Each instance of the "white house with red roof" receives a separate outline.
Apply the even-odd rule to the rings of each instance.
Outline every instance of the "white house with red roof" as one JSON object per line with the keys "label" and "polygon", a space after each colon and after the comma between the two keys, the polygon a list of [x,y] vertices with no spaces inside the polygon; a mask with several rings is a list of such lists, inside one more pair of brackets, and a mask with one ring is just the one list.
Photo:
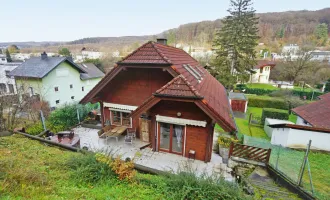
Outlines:
{"label": "white house with red roof", "polygon": [[250,78],[249,82],[252,83],[269,83],[270,72],[273,68],[276,65],[274,61],[260,60],[256,66],[255,66],[253,70],[254,72],[255,73],[251,75]]}

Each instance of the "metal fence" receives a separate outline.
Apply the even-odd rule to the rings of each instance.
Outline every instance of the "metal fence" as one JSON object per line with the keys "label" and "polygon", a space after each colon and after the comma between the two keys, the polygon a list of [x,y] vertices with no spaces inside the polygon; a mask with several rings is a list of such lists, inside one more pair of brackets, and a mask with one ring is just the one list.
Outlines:
{"label": "metal fence", "polygon": [[322,193],[318,190],[321,188],[314,187],[311,181],[310,175],[312,175],[313,169],[317,167],[312,165],[308,162],[314,158],[310,156],[308,157],[309,161],[306,163],[304,172],[302,178],[301,183],[299,184],[300,174],[301,174],[301,170],[304,164],[304,158],[306,154],[306,150],[296,150],[276,145],[272,145],[269,140],[244,135],[244,144],[247,145],[263,148],[268,148],[272,149],[270,157],[269,164],[271,166],[294,183],[296,183],[296,185],[300,185],[303,189],[313,195],[319,196]]}

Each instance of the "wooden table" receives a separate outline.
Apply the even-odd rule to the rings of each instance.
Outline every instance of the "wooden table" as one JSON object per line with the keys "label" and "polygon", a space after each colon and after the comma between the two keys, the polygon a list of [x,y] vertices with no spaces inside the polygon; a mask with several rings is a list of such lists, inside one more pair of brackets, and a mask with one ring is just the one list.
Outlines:
{"label": "wooden table", "polygon": [[112,129],[105,134],[104,134],[106,138],[107,141],[108,139],[109,138],[116,138],[117,143],[118,141],[118,137],[124,133],[127,129],[127,127],[125,126],[119,126],[115,127],[114,129]]}

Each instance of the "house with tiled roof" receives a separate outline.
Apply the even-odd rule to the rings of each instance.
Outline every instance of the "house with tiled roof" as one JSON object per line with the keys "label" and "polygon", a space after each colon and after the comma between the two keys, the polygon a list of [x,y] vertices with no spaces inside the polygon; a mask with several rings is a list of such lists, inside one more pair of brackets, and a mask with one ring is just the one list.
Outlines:
{"label": "house with tiled roof", "polygon": [[149,143],[153,151],[159,151],[176,154],[186,157],[192,156],[196,159],[207,162],[211,160],[214,127],[217,122],[226,132],[236,132],[236,127],[233,118],[226,91],[222,84],[212,76],[193,58],[183,50],[167,45],[165,38],[155,42],[147,42],[122,60],[82,99],[80,103],[99,102],[101,106],[102,125],[123,126],[136,129],[137,137],[141,140]]}
{"label": "house with tiled roof", "polygon": [[329,93],[319,96],[320,100],[301,106],[297,107],[291,110],[298,116],[297,119],[296,124],[298,125],[302,125],[315,127],[320,128],[325,128],[330,129],[330,117],[329,119],[330,113],[330,93]]}
{"label": "house with tiled roof", "polygon": [[79,101],[101,80],[104,75],[95,65],[89,63],[77,64],[73,62],[70,58],[64,57],[50,57],[45,52],[39,57],[32,57],[24,62],[9,73],[8,76],[15,78],[18,92],[22,99],[34,97],[43,101],[47,101],[51,107],[55,108],[62,105]]}
{"label": "house with tiled roof", "polygon": [[249,82],[254,83],[269,83],[270,72],[276,65],[277,64],[273,61],[263,60],[259,60],[257,64],[253,69],[254,73],[250,75],[250,79]]}

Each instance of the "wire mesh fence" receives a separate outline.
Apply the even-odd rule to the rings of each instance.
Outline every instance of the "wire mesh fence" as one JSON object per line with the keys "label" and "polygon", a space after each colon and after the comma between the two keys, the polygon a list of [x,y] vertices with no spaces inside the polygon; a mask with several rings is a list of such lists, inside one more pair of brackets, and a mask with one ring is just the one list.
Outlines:
{"label": "wire mesh fence", "polygon": [[[269,140],[244,135],[244,144],[247,145],[254,146],[262,148],[268,148],[272,149],[269,162],[269,165],[285,176],[293,182],[293,183],[298,184],[299,178],[301,172],[301,168],[303,164],[306,150],[298,150],[292,149],[277,145],[272,145]],[[329,165],[330,167],[329,155],[315,152],[310,152],[302,178],[302,181],[300,185],[304,190],[315,196],[319,199],[330,199],[330,182],[328,181],[330,177],[330,172]],[[308,169],[311,173],[309,175]]]}

